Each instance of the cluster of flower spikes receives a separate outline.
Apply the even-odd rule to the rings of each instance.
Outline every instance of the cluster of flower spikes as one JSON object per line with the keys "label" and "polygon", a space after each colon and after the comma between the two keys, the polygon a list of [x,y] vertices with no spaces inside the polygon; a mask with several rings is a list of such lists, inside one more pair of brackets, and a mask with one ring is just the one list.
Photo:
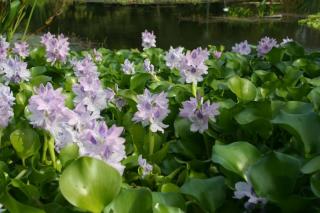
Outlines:
{"label": "cluster of flower spikes", "polygon": [[22,60],[27,57],[29,55],[28,44],[25,42],[19,41],[15,43],[13,48],[10,48],[10,45],[3,36],[0,36],[0,75],[4,83],[7,84],[13,83],[15,84],[20,83],[24,81],[28,81],[30,78],[30,73],[28,69],[27,68],[27,63]]}
{"label": "cluster of flower spikes", "polygon": [[65,106],[65,98],[62,93],[61,89],[55,89],[49,82],[46,86],[42,85],[36,90],[34,95],[30,98],[28,108],[30,112],[29,119],[31,124],[37,127],[44,129],[50,133],[55,140],[55,147],[58,152],[64,147],[69,144],[76,143],[79,147],[80,155],[91,156],[100,159],[104,161],[118,170],[122,175],[125,167],[120,163],[126,156],[124,144],[125,140],[121,136],[124,128],[113,125],[110,129],[100,116],[100,111],[107,107],[107,102],[111,100],[114,96],[114,92],[110,89],[103,89],[99,78],[99,74],[96,66],[90,57],[87,57],[82,60],[72,62],[74,68],[75,74],[78,79],[78,83],[73,86],[73,91],[77,97],[74,98],[75,108],[72,110]]}
{"label": "cluster of flower spikes", "polygon": [[80,151],[81,154],[95,157],[103,160],[118,170],[122,174],[124,170],[124,166],[120,163],[126,156],[124,144],[124,139],[120,137],[121,133],[123,132],[123,128],[114,126],[108,128],[104,121],[103,122],[100,116],[100,112],[107,107],[107,104],[112,101],[118,103],[113,90],[103,88],[99,79],[99,75],[97,67],[89,56],[84,58],[84,59],[73,63],[75,72],[79,83],[73,86],[73,91],[76,96],[74,99],[75,106],[75,111],[81,119],[78,125],[79,134],[78,135]]}

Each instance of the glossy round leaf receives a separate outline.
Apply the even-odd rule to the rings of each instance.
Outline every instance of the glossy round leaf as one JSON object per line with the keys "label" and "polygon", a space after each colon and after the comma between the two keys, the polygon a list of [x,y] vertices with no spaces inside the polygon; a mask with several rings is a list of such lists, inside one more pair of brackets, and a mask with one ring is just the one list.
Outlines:
{"label": "glossy round leaf", "polygon": [[252,145],[247,142],[236,142],[226,145],[214,145],[213,148],[212,158],[213,162],[220,164],[220,165],[229,170],[233,172],[238,174],[243,177],[245,176],[246,169],[251,165],[255,163],[260,157],[260,154],[258,150]]}
{"label": "glossy round leaf", "polygon": [[213,177],[209,179],[189,179],[181,188],[181,192],[185,194],[189,195],[195,198],[201,207],[203,209],[204,209],[209,212],[215,212],[219,207],[223,205],[226,195],[226,188],[224,182],[224,178],[221,176],[216,176],[218,177]]}
{"label": "glossy round leaf", "polygon": [[277,152],[273,152],[262,158],[249,168],[248,173],[248,177],[254,188],[256,193],[260,196],[276,202],[281,200],[287,197],[292,193],[297,179],[300,173],[300,162],[295,158],[289,155],[284,154]]}
{"label": "glossy round leaf", "polygon": [[254,100],[256,98],[257,90],[254,84],[250,81],[244,78],[240,78],[239,76],[234,76],[228,80],[228,86],[231,91],[241,100],[250,101]]}
{"label": "glossy round leaf", "polygon": [[142,213],[152,213],[152,195],[149,189],[143,188],[139,188],[135,189],[122,189],[120,193],[109,206],[105,208],[104,213],[114,212],[114,213],[118,212],[125,213],[137,212]]}
{"label": "glossy round leaf", "polygon": [[121,183],[121,177],[117,170],[100,160],[88,157],[81,157],[70,164],[63,172],[60,179],[59,183],[60,189],[63,195],[69,202],[75,206],[88,211],[95,212],[100,212],[116,197],[119,192]]}

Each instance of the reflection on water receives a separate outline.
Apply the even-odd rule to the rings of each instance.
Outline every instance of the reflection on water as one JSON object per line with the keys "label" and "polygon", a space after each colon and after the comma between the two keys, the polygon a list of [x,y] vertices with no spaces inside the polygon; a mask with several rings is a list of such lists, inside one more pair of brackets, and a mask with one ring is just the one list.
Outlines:
{"label": "reflection on water", "polygon": [[[166,49],[171,46],[183,46],[189,48],[193,48],[210,44],[218,45],[223,44],[229,48],[235,43],[246,39],[250,42],[254,44],[262,37],[268,35],[280,39],[287,36],[294,39],[310,49],[320,49],[320,32],[297,24],[297,20],[293,18],[279,21],[258,21],[254,22],[242,21],[228,21],[221,19],[214,21],[206,22],[206,18],[221,15],[222,8],[222,4],[200,5],[158,6],[122,6],[98,4],[73,4],[68,7],[65,12],[56,19],[50,26],[48,30],[55,33],[64,33],[68,35],[74,34],[83,39],[105,44],[104,46],[117,49],[122,48],[131,48],[140,47],[141,38],[141,32],[146,29],[152,30],[156,33],[158,46]],[[35,29],[41,25],[35,18],[31,26]]]}

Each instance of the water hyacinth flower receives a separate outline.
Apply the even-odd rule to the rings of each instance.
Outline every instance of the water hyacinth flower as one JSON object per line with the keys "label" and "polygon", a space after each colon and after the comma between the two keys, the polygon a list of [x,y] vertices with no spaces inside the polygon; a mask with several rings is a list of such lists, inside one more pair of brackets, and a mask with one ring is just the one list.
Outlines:
{"label": "water hyacinth flower", "polygon": [[125,59],[124,63],[121,65],[122,69],[123,72],[128,75],[132,75],[135,74],[135,70],[134,63],[129,61],[128,59]]}
{"label": "water hyacinth flower", "polygon": [[76,77],[80,78],[83,77],[98,78],[99,76],[99,74],[98,69],[96,65],[92,60],[92,59],[88,56],[81,60],[74,60],[70,63],[73,65],[74,72],[76,76]]}
{"label": "water hyacinth flower", "polygon": [[256,205],[261,204],[263,205],[267,203],[267,200],[264,198],[258,197],[254,191],[252,186],[251,185],[251,184],[244,182],[237,182],[235,186],[234,197],[234,198],[238,199],[242,199],[246,197],[249,198],[245,204],[245,208],[247,208],[247,209],[251,207],[251,205]]}
{"label": "water hyacinth flower", "polygon": [[164,128],[165,128],[169,127],[163,123],[163,121],[168,115],[170,111],[168,108],[168,103],[167,94],[163,92],[159,94],[151,94],[149,90],[145,88],[144,93],[145,94],[139,95],[137,96],[138,102],[138,106],[137,104],[138,111],[134,114],[133,121],[136,122],[141,122],[144,127],[150,125],[150,130],[153,132],[161,131],[160,132],[164,133]]}
{"label": "water hyacinth flower", "polygon": [[81,140],[80,149],[80,155],[90,156],[104,161],[118,170],[121,175],[123,174],[124,166],[120,163],[126,156],[124,143],[125,139],[119,136],[123,133],[123,128],[115,126],[115,125],[110,128],[108,128],[105,122],[100,122],[96,121],[91,124],[90,128],[83,130],[80,134],[80,142]]}
{"label": "water hyacinth flower", "polygon": [[192,98],[188,101],[183,102],[183,106],[180,110],[180,111],[179,115],[184,118],[186,118],[191,122],[191,126],[190,130],[193,132],[198,132],[202,133],[208,129],[208,122],[210,118],[213,121],[215,121],[216,116],[219,115],[219,105],[215,103],[210,104],[210,101],[205,101],[207,102],[203,103],[203,98],[200,99]]}
{"label": "water hyacinth flower", "polygon": [[41,43],[45,46],[46,52],[47,62],[53,64],[58,61],[64,63],[67,61],[67,57],[69,53],[69,45],[68,38],[61,34],[57,36],[47,33],[48,34],[44,34],[41,38]]}
{"label": "water hyacinth flower", "polygon": [[152,170],[153,170],[153,166],[146,161],[146,159],[142,158],[142,155],[139,155],[138,159],[138,163],[139,165],[142,170],[142,176],[143,178],[148,175],[151,174]]}
{"label": "water hyacinth flower", "polygon": [[147,49],[151,48],[152,47],[156,47],[156,37],[153,32],[152,30],[152,32],[148,32],[146,29],[143,33],[142,31],[142,46],[144,50]]}
{"label": "water hyacinth flower", "polygon": [[14,83],[19,83],[23,81],[28,81],[30,77],[30,73],[28,69],[27,68],[27,63],[22,61],[17,57],[13,58],[9,58],[0,62],[0,75],[3,75],[3,77],[5,81],[7,84],[11,82]]}
{"label": "water hyacinth flower", "polygon": [[93,51],[93,57],[94,61],[99,62],[101,62],[103,59],[102,53],[101,53],[94,48]]}
{"label": "water hyacinth flower", "polygon": [[77,104],[81,103],[82,104],[87,107],[87,110],[91,112],[100,114],[100,111],[106,108],[107,104],[107,103],[112,97],[108,97],[108,91],[104,90],[99,79],[93,76],[91,77],[87,76],[89,77],[83,77],[79,79],[79,83],[74,85],[72,89],[76,96],[74,99],[74,103]]}
{"label": "water hyacinth flower", "polygon": [[181,47],[176,48],[170,47],[170,50],[166,53],[165,57],[166,65],[171,69],[177,68],[178,69],[182,59],[184,57],[183,48]]}
{"label": "water hyacinth flower", "polygon": [[6,38],[1,35],[0,36],[0,61],[6,59],[8,53],[8,49],[10,45],[9,44],[6,40]]}
{"label": "water hyacinth flower", "polygon": [[5,85],[1,84],[0,85],[0,128],[4,128],[8,126],[9,122],[13,116],[14,115],[12,107],[14,103],[15,97],[14,99],[13,94],[9,87]]}
{"label": "water hyacinth flower", "polygon": [[232,47],[232,51],[236,53],[238,53],[242,55],[249,55],[251,53],[251,49],[250,45],[249,45],[247,40],[244,41],[239,43],[237,43]]}
{"label": "water hyacinth flower", "polygon": [[201,82],[203,79],[203,75],[208,73],[207,72],[208,68],[205,64],[205,62],[208,58],[209,54],[207,50],[202,50],[201,46],[198,48],[187,52],[185,56],[181,61],[179,69],[182,77],[185,82],[190,83],[194,83]]}
{"label": "water hyacinth flower", "polygon": [[288,37],[287,37],[285,38],[284,38],[280,44],[281,48],[282,47],[286,44],[294,41],[294,40]]}
{"label": "water hyacinth flower", "polygon": [[55,90],[51,84],[52,83],[47,83],[45,87],[42,83],[35,91],[35,93],[29,100],[28,108],[31,113],[29,117],[30,123],[35,126],[48,130],[56,124],[61,122],[66,123],[72,120],[73,115],[69,109],[65,107],[65,97],[62,95],[61,88]]}
{"label": "water hyacinth flower", "polygon": [[23,41],[19,41],[14,44],[13,52],[19,56],[23,58],[27,58],[25,57],[29,56],[29,48],[28,50],[29,46],[28,43]]}
{"label": "water hyacinth flower", "polygon": [[273,47],[278,47],[277,41],[275,39],[267,37],[262,38],[259,42],[259,43],[257,47],[258,56],[263,56],[271,51]]}
{"label": "water hyacinth flower", "polygon": [[144,62],[143,66],[145,71],[152,74],[154,73],[154,66],[149,59],[145,59]]}
{"label": "water hyacinth flower", "polygon": [[216,59],[217,59],[221,58],[222,54],[222,51],[214,51],[214,53],[213,54]]}

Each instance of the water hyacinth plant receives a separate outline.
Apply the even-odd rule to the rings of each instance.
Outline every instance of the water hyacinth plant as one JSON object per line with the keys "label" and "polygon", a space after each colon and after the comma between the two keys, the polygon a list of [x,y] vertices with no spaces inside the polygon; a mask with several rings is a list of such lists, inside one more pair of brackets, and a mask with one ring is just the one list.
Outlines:
{"label": "water hyacinth plant", "polygon": [[68,39],[62,35],[43,34],[39,48],[28,48],[28,42],[20,41],[8,43],[4,37],[0,38],[0,207],[9,212],[121,212],[184,212],[188,213],[235,212],[316,212],[320,210],[320,147],[318,139],[320,135],[319,98],[320,54],[307,52],[303,47],[289,38],[285,38],[279,46],[275,39],[265,37],[255,45],[245,41],[235,44],[230,51],[213,46],[201,47],[190,50],[180,47],[164,50],[156,47],[156,35],[145,30],[142,35],[143,50],[112,50],[101,48],[81,52],[70,49]]}

